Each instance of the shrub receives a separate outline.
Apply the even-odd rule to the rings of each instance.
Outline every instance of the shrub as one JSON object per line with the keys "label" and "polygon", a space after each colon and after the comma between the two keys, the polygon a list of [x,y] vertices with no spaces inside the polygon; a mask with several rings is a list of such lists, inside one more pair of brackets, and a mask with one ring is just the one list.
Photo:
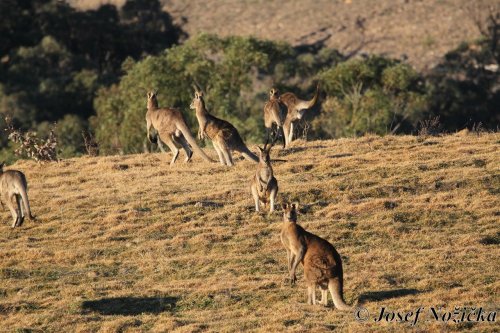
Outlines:
{"label": "shrub", "polygon": [[8,134],[8,139],[18,146],[13,152],[18,156],[31,158],[38,162],[45,161],[57,161],[57,137],[55,133],[54,127],[50,128],[47,138],[42,138],[38,137],[37,133],[33,131],[28,131],[24,132],[14,128],[10,121],[6,118]]}
{"label": "shrub", "polygon": [[366,59],[352,59],[325,70],[318,75],[328,96],[322,105],[322,112],[312,123],[316,136],[327,137],[353,136],[368,133],[383,134],[400,131],[407,131],[414,127],[426,109],[427,98],[423,90],[422,79],[411,66],[392,60],[380,57],[371,57]]}

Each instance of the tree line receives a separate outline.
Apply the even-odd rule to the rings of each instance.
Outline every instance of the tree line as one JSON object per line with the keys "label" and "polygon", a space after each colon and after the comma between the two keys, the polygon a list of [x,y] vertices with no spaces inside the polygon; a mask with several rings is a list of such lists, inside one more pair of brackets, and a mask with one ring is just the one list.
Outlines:
{"label": "tree line", "polygon": [[[264,135],[262,110],[271,86],[283,92],[290,91],[309,99],[319,81],[322,93],[321,102],[307,114],[298,133],[312,139],[322,139],[362,135],[366,133],[386,134],[415,133],[425,120],[438,117],[443,131],[453,131],[472,126],[495,130],[500,122],[499,36],[500,14],[493,13],[484,34],[479,40],[463,43],[445,56],[441,63],[428,73],[420,73],[403,61],[374,55],[353,57],[321,45],[313,48],[292,46],[285,43],[235,36],[223,38],[213,35],[203,34],[186,40],[187,35],[173,23],[168,13],[163,12],[158,1],[129,0],[120,9],[107,4],[95,10],[78,11],[62,2],[46,0],[0,1],[0,111],[16,128],[35,131],[39,137],[48,136],[54,122],[59,156],[74,156],[86,152],[82,132],[93,136],[101,154],[132,153],[150,149],[146,141],[144,120],[147,90],[157,89],[160,106],[180,107],[195,132],[194,112],[188,108],[193,95],[192,83],[204,88],[208,110],[232,122],[247,140],[260,143]],[[1,158],[14,159],[16,144],[3,135],[0,140]]]}

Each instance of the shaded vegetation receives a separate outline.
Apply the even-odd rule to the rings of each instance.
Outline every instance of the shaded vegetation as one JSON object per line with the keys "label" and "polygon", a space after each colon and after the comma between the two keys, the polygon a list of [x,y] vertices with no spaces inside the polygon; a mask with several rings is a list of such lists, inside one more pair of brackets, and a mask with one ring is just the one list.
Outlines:
{"label": "shaded vegetation", "polygon": [[[0,2],[0,114],[10,117],[20,129],[34,129],[44,134],[45,122],[57,121],[62,123],[57,133],[63,137],[60,142],[64,157],[83,152],[82,128],[87,128],[87,118],[94,114],[93,99],[96,91],[99,87],[106,86],[118,81],[121,74],[121,65],[126,58],[139,59],[145,54],[156,53],[176,43],[183,35],[182,31],[172,23],[170,16],[161,10],[160,1],[129,0],[119,9],[111,5],[104,5],[95,10],[79,11],[69,6],[65,1],[45,0],[27,0],[23,1],[8,0]],[[7,144],[6,137],[1,137],[0,146],[4,148]]]}

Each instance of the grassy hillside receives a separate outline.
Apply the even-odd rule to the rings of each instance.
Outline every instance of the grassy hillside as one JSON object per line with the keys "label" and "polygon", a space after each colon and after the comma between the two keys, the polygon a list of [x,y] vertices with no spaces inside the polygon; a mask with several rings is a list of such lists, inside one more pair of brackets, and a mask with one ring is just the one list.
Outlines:
{"label": "grassy hillside", "polygon": [[[10,167],[24,171],[28,178],[33,211],[39,222],[26,221],[22,228],[11,230],[8,211],[0,213],[0,332],[91,332],[238,331],[243,330],[320,332],[335,329],[354,332],[370,330],[395,331],[410,327],[406,324],[356,323],[353,314],[307,304],[301,267],[296,287],[288,286],[285,252],[279,241],[280,211],[271,216],[254,213],[248,186],[255,165],[240,160],[234,169],[206,163],[195,157],[193,163],[167,167],[171,155],[145,154],[93,158],[87,157],[40,165],[22,160]],[[348,304],[362,303],[374,316],[383,306],[396,310],[414,311],[419,306],[443,306],[451,312],[454,306],[481,306],[490,310],[498,310],[499,300],[500,138],[498,134],[456,135],[423,139],[410,136],[367,137],[329,141],[297,142],[288,150],[275,149],[273,157],[287,160],[274,165],[280,188],[279,203],[284,199],[300,201],[299,224],[334,243],[344,261],[345,299]],[[440,324],[422,321],[413,329],[447,331],[494,330],[494,324]]]}

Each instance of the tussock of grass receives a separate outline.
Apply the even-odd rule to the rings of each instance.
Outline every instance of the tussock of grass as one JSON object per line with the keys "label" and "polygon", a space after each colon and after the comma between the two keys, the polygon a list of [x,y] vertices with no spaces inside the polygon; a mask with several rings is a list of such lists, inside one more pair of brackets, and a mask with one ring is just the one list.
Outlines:
{"label": "tussock of grass", "polygon": [[[357,323],[351,313],[307,305],[301,269],[297,287],[288,286],[285,252],[279,241],[281,215],[255,214],[248,185],[255,166],[239,160],[233,169],[203,162],[196,158],[193,163],[168,166],[170,155],[160,154],[137,155],[71,159],[42,165],[23,160],[11,167],[25,172],[30,186],[29,194],[37,222],[26,221],[22,228],[13,230],[9,228],[10,214],[3,210],[0,234],[0,331],[154,332],[231,331],[251,330],[270,331],[322,331],[401,330],[398,324]],[[444,136],[421,142],[410,136],[367,137],[316,142],[296,142],[290,150],[275,149],[271,157],[287,161],[275,163],[275,174],[279,182],[279,200],[299,200],[299,224],[332,242],[344,259],[345,299],[350,305],[359,301],[374,314],[381,306],[402,310],[442,305],[451,310],[453,306],[475,305],[493,308],[498,305],[499,283],[499,209],[500,168],[499,139],[497,133],[478,136]],[[447,324],[446,330],[494,329],[490,324]],[[444,326],[421,322],[416,329],[439,330]]]}

